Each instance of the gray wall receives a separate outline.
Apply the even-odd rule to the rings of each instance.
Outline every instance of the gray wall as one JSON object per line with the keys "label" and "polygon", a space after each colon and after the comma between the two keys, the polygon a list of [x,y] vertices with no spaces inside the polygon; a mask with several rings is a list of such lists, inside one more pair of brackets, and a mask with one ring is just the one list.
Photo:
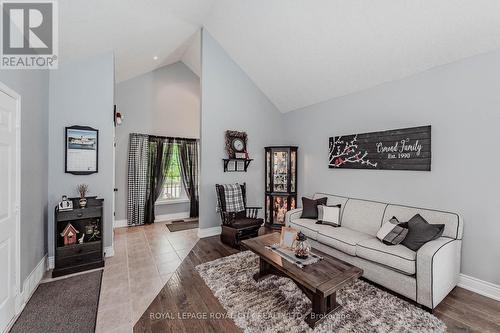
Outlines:
{"label": "gray wall", "polygon": [[[216,211],[216,204],[215,183],[223,183],[246,182],[248,187],[248,204],[253,205],[264,206],[264,147],[269,145],[280,144],[283,137],[284,131],[281,114],[267,98],[225,52],[221,47],[204,29],[202,35],[202,98],[201,155],[200,201],[200,229],[218,226],[222,223]],[[224,136],[226,130],[237,130],[247,132],[250,157],[254,159],[247,172],[223,173],[222,158],[227,156],[225,151]]]}
{"label": "gray wall", "polygon": [[[89,196],[96,195],[105,200],[104,213],[104,247],[111,246],[112,242],[113,206],[113,181],[114,173],[112,160],[114,128],[113,122],[114,86],[114,62],[112,53],[108,53],[76,62],[61,64],[58,69],[50,72],[49,123],[49,183],[48,190],[49,212],[49,221],[53,221],[53,208],[61,198],[61,195],[78,196],[76,186],[81,183],[89,184]],[[65,135],[64,128],[73,125],[89,126],[99,130],[99,157],[98,173],[90,175],[73,175],[64,172]],[[49,222],[49,254],[53,256],[53,224]]]}
{"label": "gray wall", "polygon": [[[306,195],[319,191],[460,212],[465,220],[462,267],[462,273],[500,285],[500,229],[498,205],[500,184],[498,173],[500,158],[498,153],[500,114],[500,52],[494,52],[444,66],[398,81],[389,83],[358,93],[335,99],[286,114],[289,142],[299,146],[299,193]],[[332,136],[424,125],[432,124],[432,172],[353,170],[329,170],[327,166],[328,138]]]}
{"label": "gray wall", "polygon": [[21,236],[21,282],[27,277],[47,252],[46,234],[47,230],[47,195],[48,183],[47,179],[48,167],[48,92],[49,72],[38,70],[0,70],[0,81],[18,93],[21,97]]}
{"label": "gray wall", "polygon": [[[195,138],[199,138],[200,128],[200,79],[188,67],[181,62],[173,64],[116,84],[116,103],[124,118],[122,125],[116,128],[116,186],[118,190],[116,197],[116,220],[126,219],[127,185],[127,162],[129,133],[137,133]],[[155,211],[157,215],[189,212],[189,203],[158,205]]]}

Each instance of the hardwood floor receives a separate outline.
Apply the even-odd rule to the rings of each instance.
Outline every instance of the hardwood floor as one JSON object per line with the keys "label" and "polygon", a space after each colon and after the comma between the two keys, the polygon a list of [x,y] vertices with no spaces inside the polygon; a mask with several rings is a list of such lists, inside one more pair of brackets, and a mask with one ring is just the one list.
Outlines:
{"label": "hardwood floor", "polygon": [[[134,332],[184,332],[188,333],[215,332],[242,332],[231,319],[223,318],[226,312],[195,270],[196,265],[239,252],[222,244],[217,236],[208,238],[200,239],[142,316],[134,326]],[[456,287],[434,311],[434,314],[445,322],[449,332],[500,332],[500,302],[490,299],[461,288]]]}

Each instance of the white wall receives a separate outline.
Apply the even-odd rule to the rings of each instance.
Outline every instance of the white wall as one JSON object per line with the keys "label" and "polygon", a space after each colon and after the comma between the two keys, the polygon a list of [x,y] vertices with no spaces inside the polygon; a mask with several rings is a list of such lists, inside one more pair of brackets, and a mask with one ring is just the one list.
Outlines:
{"label": "white wall", "polygon": [[[498,207],[500,183],[498,173],[500,162],[498,147],[500,140],[500,52],[494,52],[430,70],[421,74],[298,110],[285,115],[289,143],[299,145],[299,193],[309,195],[317,191],[453,211],[461,213],[465,221],[463,248],[462,273],[500,285],[500,228]],[[332,170],[327,168],[328,138],[332,136],[401,128],[432,124],[432,172],[356,170]]]}
{"label": "white wall", "polygon": [[[78,196],[76,188],[77,184],[84,183],[89,185],[89,196],[96,195],[100,198],[104,198],[104,247],[111,246],[112,242],[112,230],[113,214],[112,210],[113,190],[113,165],[112,161],[113,145],[114,64],[113,55],[109,53],[76,62],[60,64],[59,69],[50,72],[49,123],[49,173],[48,199],[49,203],[49,229],[48,233],[49,255],[52,256],[54,252],[54,207],[64,194],[71,196]],[[65,127],[73,125],[89,126],[99,130],[99,157],[98,173],[90,175],[73,175],[64,172],[65,136]]]}
{"label": "white wall", "polygon": [[48,183],[47,179],[48,167],[48,108],[49,72],[40,70],[0,70],[0,81],[18,93],[21,97],[21,276],[22,282],[30,274],[47,252],[46,236],[47,232],[47,193]]}
{"label": "white wall", "polygon": [[[116,186],[119,190],[116,194],[116,220],[126,219],[127,189],[128,149],[129,133],[138,133],[180,137],[199,138],[200,132],[200,79],[181,61],[131,79],[116,84],[116,103],[124,118],[122,125],[116,128]],[[156,215],[189,212],[189,203],[182,203],[157,206],[155,210]]]}
{"label": "white wall", "polygon": [[[281,143],[284,131],[281,114],[268,99],[233,61],[213,38],[203,29],[202,34],[202,109],[201,132],[201,167],[200,190],[200,230],[221,225],[220,217],[216,212],[216,201],[215,184],[221,184],[239,182],[247,182],[248,204],[255,206],[264,206],[264,147],[270,145]],[[250,157],[254,159],[247,172],[223,173],[222,158],[228,157],[225,151],[224,136],[226,130],[235,130],[248,132],[248,145]]]}

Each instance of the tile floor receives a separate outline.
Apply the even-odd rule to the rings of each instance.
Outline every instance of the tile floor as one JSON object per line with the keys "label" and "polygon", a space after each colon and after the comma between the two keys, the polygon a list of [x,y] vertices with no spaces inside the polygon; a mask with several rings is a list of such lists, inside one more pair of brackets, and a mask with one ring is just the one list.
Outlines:
{"label": "tile floor", "polygon": [[135,323],[141,316],[198,240],[197,233],[198,229],[194,229],[172,233],[168,229],[164,223],[158,222],[154,224],[136,227],[115,229],[114,248],[116,253],[113,257],[106,259],[101,288],[96,328],[96,332],[131,332]]}

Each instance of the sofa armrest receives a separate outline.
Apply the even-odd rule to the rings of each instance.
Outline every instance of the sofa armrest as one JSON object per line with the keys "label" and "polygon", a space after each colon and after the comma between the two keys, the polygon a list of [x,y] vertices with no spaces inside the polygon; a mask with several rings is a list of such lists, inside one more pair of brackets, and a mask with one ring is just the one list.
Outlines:
{"label": "sofa armrest", "polygon": [[427,243],[418,250],[417,255],[416,267],[417,273],[417,302],[426,306],[432,310],[444,299],[453,288],[457,285],[460,271],[461,253],[461,240],[444,237],[440,238]]}
{"label": "sofa armrest", "polygon": [[285,222],[286,226],[289,226],[289,223],[295,219],[300,218],[300,217],[302,213],[302,208],[299,208],[291,210],[287,212],[286,213],[285,218]]}

